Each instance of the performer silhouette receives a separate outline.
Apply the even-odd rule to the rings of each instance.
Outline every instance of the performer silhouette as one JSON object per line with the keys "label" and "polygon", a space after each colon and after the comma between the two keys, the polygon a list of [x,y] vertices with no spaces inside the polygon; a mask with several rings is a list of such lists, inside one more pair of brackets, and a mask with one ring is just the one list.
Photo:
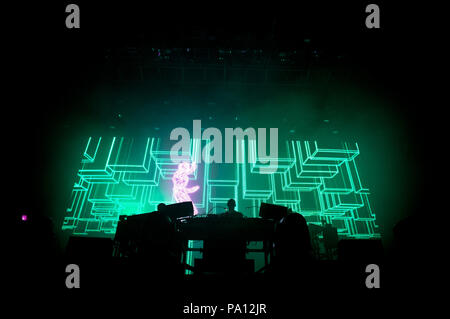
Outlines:
{"label": "performer silhouette", "polygon": [[229,199],[227,203],[228,211],[219,215],[229,217],[238,217],[242,218],[243,216],[243,214],[235,210],[236,205],[236,201],[233,199]]}

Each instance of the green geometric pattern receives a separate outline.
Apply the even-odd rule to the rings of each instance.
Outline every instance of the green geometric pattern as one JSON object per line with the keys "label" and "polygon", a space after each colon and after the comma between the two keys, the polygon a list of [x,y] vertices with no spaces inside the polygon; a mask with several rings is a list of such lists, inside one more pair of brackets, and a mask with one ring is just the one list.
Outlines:
{"label": "green geometric pattern", "polygon": [[[320,224],[323,219],[337,227],[340,235],[345,237],[360,238],[380,237],[374,215],[370,207],[368,189],[363,186],[358,173],[356,160],[359,154],[359,149],[357,143],[345,143],[341,145],[322,145],[317,142],[293,140],[279,146],[279,157],[263,164],[257,156],[256,142],[244,142],[240,145],[246,160],[248,148],[254,161],[250,163],[199,163],[197,169],[190,177],[189,186],[199,185],[200,189],[191,196],[200,214],[224,212],[228,198],[235,198],[238,205],[237,209],[250,218],[259,215],[259,206],[263,202],[286,206],[303,215],[309,223]],[[177,168],[178,163],[171,162],[170,148],[163,148],[158,138],[96,138],[90,137],[83,154],[62,228],[78,235],[113,236],[115,232],[119,215],[130,215],[154,211],[159,203],[173,204],[172,193],[172,177]],[[191,148],[188,153],[182,154],[186,161],[196,161],[202,155],[198,152],[210,141],[191,140]],[[262,174],[260,168],[269,167],[274,160],[278,162],[270,174]]]}

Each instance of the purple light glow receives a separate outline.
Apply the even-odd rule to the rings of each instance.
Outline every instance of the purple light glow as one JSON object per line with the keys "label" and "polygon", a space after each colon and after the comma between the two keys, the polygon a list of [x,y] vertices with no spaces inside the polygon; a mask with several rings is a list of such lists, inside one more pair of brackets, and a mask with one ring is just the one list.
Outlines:
{"label": "purple light glow", "polygon": [[[199,190],[199,185],[188,188],[187,187],[189,180],[188,175],[194,172],[198,168],[195,162],[191,164],[186,162],[178,164],[178,169],[174,174],[172,178],[173,186],[173,197],[177,203],[184,202],[193,202],[189,194],[193,193]],[[196,206],[193,203],[194,215],[197,215],[198,213]]]}
{"label": "purple light glow", "polygon": [[27,221],[28,220],[28,216],[24,214],[21,216],[21,220],[23,221]]}

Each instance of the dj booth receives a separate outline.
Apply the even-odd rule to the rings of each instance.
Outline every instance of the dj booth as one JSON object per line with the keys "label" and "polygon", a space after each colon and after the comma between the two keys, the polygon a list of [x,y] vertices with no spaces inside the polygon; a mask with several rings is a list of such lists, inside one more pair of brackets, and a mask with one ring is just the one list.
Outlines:
{"label": "dj booth", "polygon": [[[227,214],[193,215],[192,202],[185,202],[166,206],[162,211],[130,216],[121,216],[118,225],[115,238],[115,255],[121,257],[128,257],[145,254],[158,259],[158,254],[152,256],[152,252],[164,250],[169,251],[178,258],[187,268],[187,256],[189,251],[198,251],[202,253],[203,258],[195,262],[197,270],[210,268],[217,269],[220,264],[228,269],[246,263],[247,270],[253,267],[253,261],[245,260],[245,253],[250,252],[257,252],[264,253],[264,264],[268,265],[273,255],[273,242],[275,231],[275,220],[281,218],[286,212],[279,206],[267,204],[262,205],[260,211],[260,218],[233,217]],[[187,243],[194,240],[203,241],[203,248],[194,248]],[[262,248],[250,249],[246,248],[249,242],[262,242]]]}

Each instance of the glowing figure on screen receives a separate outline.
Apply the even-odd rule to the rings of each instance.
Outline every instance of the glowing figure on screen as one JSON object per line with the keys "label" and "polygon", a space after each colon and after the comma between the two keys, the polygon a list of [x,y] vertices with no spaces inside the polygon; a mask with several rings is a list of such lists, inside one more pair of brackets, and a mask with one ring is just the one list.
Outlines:
{"label": "glowing figure on screen", "polygon": [[[173,184],[173,197],[177,203],[182,202],[192,201],[192,200],[189,194],[196,192],[199,188],[199,186],[187,187],[189,180],[188,175],[194,172],[198,168],[195,162],[191,164],[187,162],[183,162],[178,165],[178,170],[174,173],[172,180]],[[197,215],[198,213],[196,206],[193,203],[194,215]]]}

